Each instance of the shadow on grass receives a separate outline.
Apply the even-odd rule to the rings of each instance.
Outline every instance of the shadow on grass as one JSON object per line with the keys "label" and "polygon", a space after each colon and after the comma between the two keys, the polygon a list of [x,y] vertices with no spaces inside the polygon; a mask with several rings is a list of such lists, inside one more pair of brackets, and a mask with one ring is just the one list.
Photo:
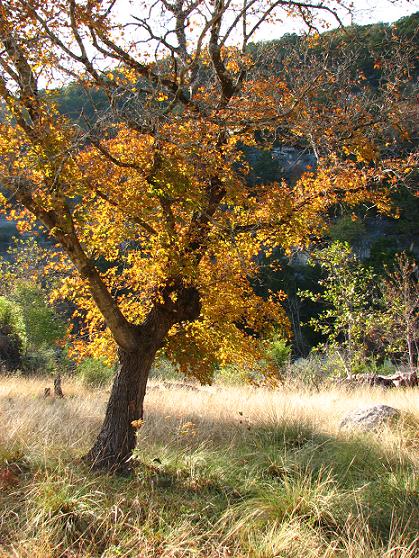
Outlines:
{"label": "shadow on grass", "polygon": [[[118,504],[127,516],[133,513],[131,502],[139,499],[143,517],[150,518],[147,507],[158,510],[149,521],[153,532],[161,529],[161,523],[174,526],[184,519],[193,524],[213,526],[223,518],[228,510],[235,507],[246,517],[259,506],[262,525],[297,517],[327,532],[345,523],[345,518],[359,516],[376,538],[384,544],[388,543],[396,526],[406,541],[414,541],[419,529],[419,501],[418,482],[413,464],[407,457],[385,446],[378,435],[357,434],[325,435],[312,424],[291,419],[255,425],[240,414],[222,422],[192,415],[188,417],[167,417],[155,411],[149,413],[144,430],[140,431],[136,456],[137,464],[133,478],[124,479],[90,473],[83,465],[69,464],[44,463],[45,476],[50,479],[53,468],[57,478],[57,486],[65,482],[70,470],[74,487],[81,486],[89,480],[91,490],[106,494],[111,508],[124,494],[124,504]],[[81,413],[75,414],[69,401],[56,401],[52,406],[63,411],[56,414],[56,420],[82,422],[89,419]],[[320,518],[318,512],[324,505],[326,511]],[[96,430],[98,423],[95,417],[92,429]],[[27,481],[28,490],[30,486],[30,472]],[[9,453],[7,466],[12,458]]]}
{"label": "shadow on grass", "polygon": [[[413,541],[419,532],[419,486],[414,463],[406,456],[385,446],[379,434],[350,434],[326,435],[310,424],[290,420],[258,426],[246,424],[246,420],[233,420],[224,424],[224,432],[213,440],[194,434],[192,427],[189,435],[174,434],[165,439],[159,439],[159,432],[153,439],[153,432],[149,430],[140,435],[136,455],[142,463],[138,470],[138,476],[150,476],[155,487],[165,497],[169,490],[175,499],[188,499],[188,493],[205,499],[213,495],[219,499],[219,506],[226,508],[237,502],[248,502],[251,508],[262,491],[269,495],[279,493],[287,485],[287,497],[298,499],[317,497],[316,491],[325,478],[338,496],[335,504],[336,524],[348,517],[362,517],[375,537],[384,543],[388,543],[396,525],[406,540]],[[198,430],[217,433],[217,426],[206,418],[196,425]],[[157,424],[164,418],[153,416],[153,422]],[[301,481],[309,478],[310,489]]]}

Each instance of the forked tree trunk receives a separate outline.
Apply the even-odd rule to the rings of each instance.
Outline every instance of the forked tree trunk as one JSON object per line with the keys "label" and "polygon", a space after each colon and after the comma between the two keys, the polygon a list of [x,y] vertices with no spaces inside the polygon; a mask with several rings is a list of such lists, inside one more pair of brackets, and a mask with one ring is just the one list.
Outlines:
{"label": "forked tree trunk", "polygon": [[[131,326],[125,333],[132,342],[130,350],[119,348],[119,367],[112,388],[103,425],[94,445],[84,459],[94,467],[114,471],[127,469],[127,462],[131,456],[136,444],[136,431],[132,423],[143,418],[143,405],[149,373],[157,352],[171,327],[176,323],[195,320],[200,315],[201,307],[199,293],[195,287],[186,287],[178,284],[174,287],[168,286],[162,293],[163,303],[156,305],[150,312],[148,316],[140,326]],[[174,300],[170,296],[174,291],[177,295]]]}
{"label": "forked tree trunk", "polygon": [[105,418],[100,432],[94,445],[84,459],[94,467],[115,471],[125,469],[129,466],[127,462],[131,456],[136,444],[136,431],[131,422],[143,419],[143,405],[149,373],[157,350],[155,346],[147,347],[140,347],[135,351],[129,352],[119,349],[119,367],[112,388],[106,411]]}

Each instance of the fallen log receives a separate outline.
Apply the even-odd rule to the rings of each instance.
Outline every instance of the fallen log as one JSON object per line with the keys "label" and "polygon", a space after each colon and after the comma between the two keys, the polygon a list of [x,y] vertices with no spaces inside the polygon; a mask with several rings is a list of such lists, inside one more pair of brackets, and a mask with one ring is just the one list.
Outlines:
{"label": "fallen log", "polygon": [[347,377],[338,381],[338,383],[350,386],[362,385],[377,386],[387,389],[398,387],[405,387],[412,388],[419,385],[417,371],[402,373],[396,373],[391,376],[387,376],[376,374],[356,374],[351,377]]}

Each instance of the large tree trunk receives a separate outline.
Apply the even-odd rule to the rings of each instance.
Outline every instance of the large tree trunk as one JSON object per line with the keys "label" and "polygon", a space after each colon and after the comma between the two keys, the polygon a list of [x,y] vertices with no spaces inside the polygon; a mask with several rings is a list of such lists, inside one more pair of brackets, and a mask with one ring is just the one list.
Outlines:
{"label": "large tree trunk", "polygon": [[148,377],[158,347],[147,345],[139,348],[135,351],[129,352],[119,349],[119,367],[112,388],[103,425],[94,446],[85,457],[85,461],[91,463],[94,468],[101,468],[115,471],[126,469],[128,465],[127,461],[131,456],[136,444],[136,432],[132,422],[143,418],[143,405]]}
{"label": "large tree trunk", "polygon": [[[162,302],[155,305],[141,326],[129,326],[127,339],[136,340],[130,349],[120,347],[118,351],[119,357],[119,367],[112,388],[103,425],[95,444],[85,457],[85,461],[91,463],[93,467],[114,471],[126,469],[136,443],[135,427],[131,423],[143,418],[143,405],[149,373],[157,351],[161,347],[168,332],[173,324],[197,319],[200,313],[201,305],[198,291],[193,287],[185,287],[180,283],[167,287],[161,291]],[[175,291],[176,297],[170,297]]]}

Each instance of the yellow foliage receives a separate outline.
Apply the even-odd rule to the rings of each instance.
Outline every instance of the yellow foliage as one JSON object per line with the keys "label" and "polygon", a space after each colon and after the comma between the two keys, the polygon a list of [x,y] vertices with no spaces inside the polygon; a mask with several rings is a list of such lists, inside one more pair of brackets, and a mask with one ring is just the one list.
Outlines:
{"label": "yellow foliage", "polygon": [[[234,362],[250,368],[262,357],[261,340],[279,326],[289,328],[282,305],[283,293],[276,293],[265,299],[256,295],[251,283],[258,276],[260,252],[270,255],[278,246],[289,252],[296,246],[304,246],[323,233],[328,209],[338,203],[354,205],[366,200],[382,211],[390,211],[389,190],[397,185],[397,173],[389,174],[388,169],[402,169],[402,174],[409,174],[413,164],[401,168],[399,161],[381,161],[373,127],[367,132],[365,113],[359,99],[352,100],[349,117],[344,106],[328,107],[321,100],[322,89],[335,84],[336,78],[327,71],[296,92],[284,76],[250,73],[244,80],[245,70],[252,70],[252,57],[235,47],[220,45],[219,61],[231,84],[238,83],[225,103],[219,96],[220,85],[215,78],[206,84],[186,83],[199,61],[200,68],[210,72],[215,62],[205,40],[194,56],[182,59],[179,82],[175,82],[174,69],[163,70],[168,61],[138,62],[126,52],[117,68],[96,74],[89,69],[78,77],[87,88],[99,84],[112,97],[117,90],[135,96],[147,81],[142,108],[146,124],[133,125],[130,116],[110,118],[99,134],[87,132],[59,113],[52,95],[1,93],[8,110],[0,125],[0,177],[19,192],[23,208],[11,208],[3,195],[0,202],[25,231],[35,226],[35,213],[61,248],[52,260],[49,268],[69,272],[57,283],[53,298],[73,301],[80,325],[72,349],[80,358],[88,354],[114,360],[117,345],[93,296],[92,272],[119,312],[133,327],[143,323],[159,305],[176,306],[180,290],[164,291],[173,284],[195,288],[199,293],[201,310],[199,318],[189,323],[174,323],[162,348],[187,372],[209,382],[214,361],[224,364]],[[310,169],[292,186],[281,181],[250,187],[245,177],[250,168],[238,146],[256,146],[258,134],[274,138],[281,124],[298,139],[309,140],[314,152],[317,141],[328,144],[314,174]],[[90,2],[77,9],[78,25],[108,38],[113,30],[110,19],[99,14],[102,2]],[[55,56],[60,44],[48,48],[38,44],[24,53],[33,71],[55,70],[62,61]],[[12,9],[17,34],[27,38],[46,31],[30,11],[23,24]],[[48,3],[49,37],[60,26],[67,4]],[[194,97],[191,102],[176,105],[179,95]],[[308,44],[314,48],[319,38],[314,34]],[[355,112],[360,118],[353,127],[351,117]],[[80,73],[77,64],[70,70]]]}

